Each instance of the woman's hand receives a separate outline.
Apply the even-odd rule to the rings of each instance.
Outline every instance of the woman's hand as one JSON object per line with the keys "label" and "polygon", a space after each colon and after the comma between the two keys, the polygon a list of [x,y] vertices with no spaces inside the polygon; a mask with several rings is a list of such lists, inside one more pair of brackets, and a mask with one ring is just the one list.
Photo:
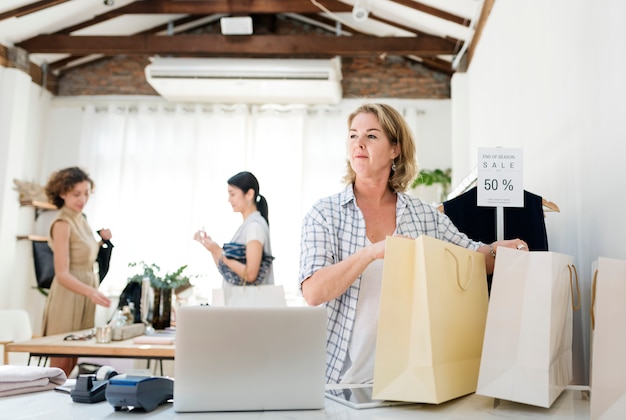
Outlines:
{"label": "woman's hand", "polygon": [[197,231],[194,235],[193,239],[197,241],[213,254],[221,255],[222,251],[220,246],[208,235],[203,231]]}
{"label": "woman's hand", "polygon": [[197,241],[201,244],[206,248],[210,250],[211,245],[215,243],[209,235],[204,231],[197,231],[194,235],[193,239]]}
{"label": "woman's hand", "polygon": [[106,307],[110,307],[111,303],[110,299],[105,295],[98,290],[93,288],[93,292],[87,296],[90,298],[90,299],[94,304]]}
{"label": "woman's hand", "polygon": [[522,251],[529,251],[528,244],[524,241],[518,238],[515,239],[496,241],[490,244],[484,245],[480,247],[477,251],[485,255],[485,259],[487,274],[492,274],[494,269],[497,252],[498,247],[502,247],[516,249]]}
{"label": "woman's hand", "polygon": [[98,231],[99,236],[101,237],[103,241],[107,241],[111,239],[112,238],[112,234],[110,230],[111,229],[105,229],[103,228]]}
{"label": "woman's hand", "polygon": [[201,243],[203,243],[203,239],[207,236],[206,232],[202,230],[199,230],[194,233],[193,239]]}
{"label": "woman's hand", "polygon": [[385,253],[386,239],[369,245],[369,246],[371,253],[373,259],[383,259],[385,255]]}
{"label": "woman's hand", "polygon": [[500,247],[510,248],[525,251],[529,251],[528,244],[524,241],[518,238],[514,239],[497,241],[491,244],[491,250],[493,250],[493,253],[497,254],[497,248]]}

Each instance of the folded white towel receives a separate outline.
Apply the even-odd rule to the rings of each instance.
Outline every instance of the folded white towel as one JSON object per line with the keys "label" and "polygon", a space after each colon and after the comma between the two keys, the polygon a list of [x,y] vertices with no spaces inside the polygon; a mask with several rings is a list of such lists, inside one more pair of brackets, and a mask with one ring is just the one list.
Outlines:
{"label": "folded white towel", "polygon": [[142,336],[134,337],[133,342],[135,344],[145,344],[166,345],[175,344],[175,336]]}
{"label": "folded white towel", "polygon": [[56,386],[64,384],[67,380],[67,376],[62,369],[54,367],[23,366],[3,365],[0,368],[0,397],[4,396],[41,391],[52,389]]}

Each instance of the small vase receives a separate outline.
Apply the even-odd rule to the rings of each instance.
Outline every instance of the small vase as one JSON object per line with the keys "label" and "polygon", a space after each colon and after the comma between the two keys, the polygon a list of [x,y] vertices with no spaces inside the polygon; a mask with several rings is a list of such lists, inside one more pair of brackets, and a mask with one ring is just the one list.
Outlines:
{"label": "small vase", "polygon": [[154,303],[152,321],[152,327],[157,330],[162,330],[171,326],[171,308],[172,288],[154,288]]}

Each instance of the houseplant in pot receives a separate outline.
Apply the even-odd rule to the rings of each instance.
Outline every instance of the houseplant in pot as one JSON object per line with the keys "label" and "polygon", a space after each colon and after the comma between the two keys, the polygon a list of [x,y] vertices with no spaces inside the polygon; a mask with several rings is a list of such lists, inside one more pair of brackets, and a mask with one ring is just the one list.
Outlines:
{"label": "houseplant in pot", "polygon": [[425,169],[421,170],[417,177],[413,181],[411,185],[412,190],[421,186],[428,187],[434,186],[439,188],[437,198],[440,203],[444,201],[448,195],[452,180],[451,175],[451,168],[444,169],[446,170],[438,169],[432,169],[434,170]]}
{"label": "houseplant in pot", "polygon": [[130,263],[128,267],[138,267],[142,270],[129,278],[129,282],[133,281],[142,283],[144,279],[148,279],[154,295],[152,310],[151,324],[154,329],[164,329],[170,326],[171,320],[172,294],[173,290],[190,285],[190,276],[183,274],[188,265],[184,265],[173,271],[165,272],[156,264],[148,264],[142,261],[138,263]]}

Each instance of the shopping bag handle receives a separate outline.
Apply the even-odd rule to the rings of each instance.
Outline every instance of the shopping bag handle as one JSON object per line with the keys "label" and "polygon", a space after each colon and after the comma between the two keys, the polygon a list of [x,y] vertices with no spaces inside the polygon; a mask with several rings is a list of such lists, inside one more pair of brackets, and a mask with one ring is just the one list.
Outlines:
{"label": "shopping bag handle", "polygon": [[465,292],[469,288],[471,281],[471,274],[473,270],[473,265],[474,261],[472,256],[468,254],[468,263],[469,261],[468,268],[467,277],[468,279],[467,284],[465,287],[461,284],[461,280],[459,270],[459,262],[457,257],[448,247],[443,249],[448,252],[455,260],[456,274],[456,279],[458,287]]}
{"label": "shopping bag handle", "polygon": [[592,330],[596,329],[595,328],[595,310],[596,290],[596,286],[598,270],[596,269],[594,272],[592,283],[591,297],[590,318]]}
{"label": "shopping bag handle", "polygon": [[[581,302],[580,295],[579,279],[578,274],[576,268],[574,264],[568,264],[567,266],[569,271],[570,277],[570,286],[572,301],[572,308],[575,312],[580,309]],[[576,284],[577,302],[578,303],[574,304],[574,290],[572,269],[576,280]]]}

